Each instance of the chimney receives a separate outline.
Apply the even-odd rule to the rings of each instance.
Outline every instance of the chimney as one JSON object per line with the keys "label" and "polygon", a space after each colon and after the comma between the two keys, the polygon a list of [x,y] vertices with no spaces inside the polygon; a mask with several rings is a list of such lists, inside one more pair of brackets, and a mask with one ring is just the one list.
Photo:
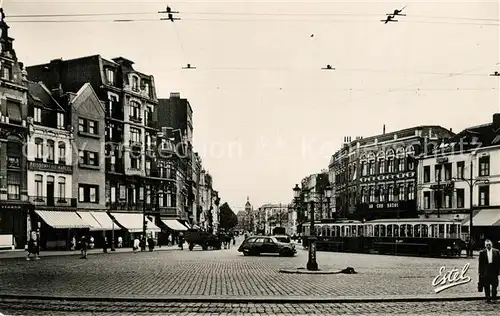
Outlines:
{"label": "chimney", "polygon": [[493,128],[496,130],[500,128],[500,113],[497,113],[493,114]]}
{"label": "chimney", "polygon": [[451,127],[449,130],[450,133],[453,133],[453,131]]}
{"label": "chimney", "polygon": [[385,135],[386,131],[386,127],[384,123],[383,128],[383,135]]}

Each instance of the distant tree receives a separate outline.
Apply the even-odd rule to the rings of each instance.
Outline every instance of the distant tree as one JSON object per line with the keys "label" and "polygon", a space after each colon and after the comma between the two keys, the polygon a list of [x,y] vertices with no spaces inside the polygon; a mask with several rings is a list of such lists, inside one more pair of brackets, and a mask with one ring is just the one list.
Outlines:
{"label": "distant tree", "polygon": [[236,215],[227,203],[222,204],[219,209],[220,215],[220,228],[228,230],[233,228],[237,226],[238,224],[238,219]]}

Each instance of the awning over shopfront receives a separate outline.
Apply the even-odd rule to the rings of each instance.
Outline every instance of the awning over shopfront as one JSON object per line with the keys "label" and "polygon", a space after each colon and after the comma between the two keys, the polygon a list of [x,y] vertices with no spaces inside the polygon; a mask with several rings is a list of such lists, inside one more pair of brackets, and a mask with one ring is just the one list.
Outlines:
{"label": "awning over shopfront", "polygon": [[162,221],[166,226],[175,231],[186,231],[187,229],[187,227],[186,227],[178,221],[174,219],[162,219]]}
{"label": "awning over shopfront", "polygon": [[94,218],[90,212],[82,211],[77,211],[78,215],[87,223],[90,225],[90,229],[91,231],[102,230],[102,228],[98,221]]}
{"label": "awning over shopfront", "polygon": [[120,230],[119,226],[114,224],[112,220],[106,212],[102,211],[92,211],[90,212],[97,221],[101,226],[103,231],[104,230]]}
{"label": "awning over shopfront", "polygon": [[[500,209],[489,209],[485,210],[480,210],[473,218],[473,226],[475,227],[480,226],[484,227],[485,226],[500,226]],[[464,226],[469,226],[469,218],[467,218],[463,223]]]}
{"label": "awning over shopfront", "polygon": [[[112,215],[121,226],[127,230],[132,233],[143,232],[143,214],[139,213],[112,213]],[[147,226],[147,231],[161,232],[161,230],[152,222],[146,216]]]}
{"label": "awning over shopfront", "polygon": [[55,229],[66,229],[91,228],[91,225],[86,222],[75,212],[68,211],[68,212],[57,211],[39,210],[34,210],[42,219],[45,223]]}

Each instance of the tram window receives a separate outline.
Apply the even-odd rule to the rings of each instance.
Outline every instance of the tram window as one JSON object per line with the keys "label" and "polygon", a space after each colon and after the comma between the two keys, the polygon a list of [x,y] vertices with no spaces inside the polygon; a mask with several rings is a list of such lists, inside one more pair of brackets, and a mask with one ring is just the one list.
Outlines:
{"label": "tram window", "polygon": [[344,232],[344,236],[346,237],[350,237],[350,227],[348,226],[343,226]]}
{"label": "tram window", "polygon": [[325,236],[330,237],[331,237],[331,230],[330,226],[326,226]]}
{"label": "tram window", "polygon": [[394,225],[394,232],[393,230],[394,237],[399,237],[399,225],[395,224],[397,225]]}
{"label": "tram window", "polygon": [[339,226],[335,226],[335,233],[336,237],[341,237],[341,227]]}
{"label": "tram window", "polygon": [[426,238],[428,237],[428,225],[423,224],[422,227],[421,237]]}
{"label": "tram window", "polygon": [[450,224],[449,230],[450,228],[449,232],[450,238],[457,238],[458,234],[458,229],[457,225],[453,224],[451,226]]}
{"label": "tram window", "polygon": [[371,238],[372,237],[374,236],[373,229],[374,228],[373,225],[369,225],[368,228],[368,234]]}
{"label": "tram window", "polygon": [[351,230],[352,236],[356,237],[357,235],[357,230],[356,225],[352,225],[351,228]]}
{"label": "tram window", "polygon": [[384,225],[380,225],[380,235],[381,237],[385,237],[386,235],[386,226]]}
{"label": "tram window", "polygon": [[414,237],[420,238],[421,237],[420,232],[421,234],[420,229],[421,229],[420,226],[421,226],[420,224],[416,224],[415,226],[414,224]]}
{"label": "tram window", "polygon": [[406,227],[407,238],[408,237],[413,237],[413,228],[411,224],[407,224]]}
{"label": "tram window", "polygon": [[406,225],[404,224],[402,225],[400,225],[400,236],[402,237],[406,237]]}
{"label": "tram window", "polygon": [[443,224],[439,224],[439,233],[438,237],[440,238],[444,238],[445,230],[445,225]]}
{"label": "tram window", "polygon": [[358,227],[358,236],[362,236],[364,235],[363,232],[363,226],[361,225],[356,226]]}
{"label": "tram window", "polygon": [[457,224],[456,227],[457,225],[457,231],[458,237],[456,238],[460,238],[461,234],[461,225]]}
{"label": "tram window", "polygon": [[393,225],[388,225],[387,228],[387,237],[392,237],[393,233],[392,235],[393,231]]}
{"label": "tram window", "polygon": [[374,228],[374,235],[375,237],[379,237],[380,236],[379,231],[380,233],[380,225],[375,225]]}
{"label": "tram window", "polygon": [[431,232],[430,234],[432,238],[437,238],[438,236],[438,225],[436,224],[432,224],[431,227]]}

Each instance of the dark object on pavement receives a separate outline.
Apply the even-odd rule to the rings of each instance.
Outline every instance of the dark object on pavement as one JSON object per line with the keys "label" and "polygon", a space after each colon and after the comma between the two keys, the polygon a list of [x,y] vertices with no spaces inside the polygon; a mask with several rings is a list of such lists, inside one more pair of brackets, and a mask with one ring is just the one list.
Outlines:
{"label": "dark object on pavement", "polygon": [[344,269],[339,272],[339,273],[346,274],[357,274],[357,272],[353,269],[355,268],[349,267],[348,267]]}
{"label": "dark object on pavement", "polygon": [[222,247],[222,241],[216,236],[207,232],[196,230],[191,229],[185,232],[185,240],[189,246],[189,250],[193,250],[195,245],[200,245],[202,248],[202,250],[208,250],[209,247],[216,250],[220,250]]}

